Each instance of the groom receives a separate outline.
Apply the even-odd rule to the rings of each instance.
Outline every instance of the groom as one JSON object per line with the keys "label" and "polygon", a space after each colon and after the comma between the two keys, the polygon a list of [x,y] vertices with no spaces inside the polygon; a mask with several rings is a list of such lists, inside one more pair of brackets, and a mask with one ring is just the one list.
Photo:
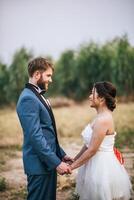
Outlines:
{"label": "groom", "polygon": [[69,157],[68,157],[60,146],[58,141],[57,134],[56,126],[54,116],[49,102],[43,95],[44,92],[47,91],[49,83],[53,82],[52,81],[52,77],[54,69],[51,63],[47,60],[39,57],[31,61],[28,65],[29,83],[27,83],[19,98],[17,105],[17,112],[23,131],[24,136],[23,151],[23,156],[24,170],[27,175],[27,185],[28,193],[27,200],[56,200],[56,190],[57,176],[57,172],[62,175],[66,173],[68,174],[71,173],[71,169],[65,162],[73,160]]}

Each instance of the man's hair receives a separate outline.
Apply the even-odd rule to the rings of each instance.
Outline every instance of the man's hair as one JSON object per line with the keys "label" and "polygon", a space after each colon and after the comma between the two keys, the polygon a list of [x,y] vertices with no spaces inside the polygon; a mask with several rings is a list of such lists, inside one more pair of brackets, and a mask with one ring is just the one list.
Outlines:
{"label": "man's hair", "polygon": [[34,59],[29,62],[28,67],[28,73],[30,77],[32,77],[34,73],[34,72],[38,70],[44,72],[42,71],[46,71],[49,67],[50,68],[54,71],[53,64],[49,61],[47,59],[40,57],[38,57]]}

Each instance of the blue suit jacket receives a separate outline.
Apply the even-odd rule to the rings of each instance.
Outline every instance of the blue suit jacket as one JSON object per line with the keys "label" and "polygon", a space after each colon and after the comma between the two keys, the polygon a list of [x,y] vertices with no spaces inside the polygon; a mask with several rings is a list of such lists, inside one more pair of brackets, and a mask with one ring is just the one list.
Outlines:
{"label": "blue suit jacket", "polygon": [[42,103],[35,93],[26,87],[22,92],[19,98],[17,105],[17,112],[23,131],[24,136],[23,149],[23,156],[24,170],[26,174],[32,175],[36,175],[48,173],[55,169],[61,162],[61,160],[65,155],[65,153],[59,145],[58,140],[56,134],[56,127],[54,127],[54,124],[53,119],[46,105]]}

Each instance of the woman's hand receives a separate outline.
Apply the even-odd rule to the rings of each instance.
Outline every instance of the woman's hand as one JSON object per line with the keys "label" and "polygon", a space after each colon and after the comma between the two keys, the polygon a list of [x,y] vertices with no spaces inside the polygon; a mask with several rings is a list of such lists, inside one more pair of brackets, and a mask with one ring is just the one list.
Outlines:
{"label": "woman's hand", "polygon": [[64,162],[70,165],[74,162],[74,159],[66,155],[65,155],[63,159],[61,160]]}

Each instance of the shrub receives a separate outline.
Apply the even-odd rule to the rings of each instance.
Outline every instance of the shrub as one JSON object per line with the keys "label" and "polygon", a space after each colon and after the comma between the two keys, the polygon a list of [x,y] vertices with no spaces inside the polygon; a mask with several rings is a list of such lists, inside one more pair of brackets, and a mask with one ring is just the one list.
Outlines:
{"label": "shrub", "polygon": [[1,177],[0,178],[0,191],[5,191],[7,187],[7,184],[5,178]]}

